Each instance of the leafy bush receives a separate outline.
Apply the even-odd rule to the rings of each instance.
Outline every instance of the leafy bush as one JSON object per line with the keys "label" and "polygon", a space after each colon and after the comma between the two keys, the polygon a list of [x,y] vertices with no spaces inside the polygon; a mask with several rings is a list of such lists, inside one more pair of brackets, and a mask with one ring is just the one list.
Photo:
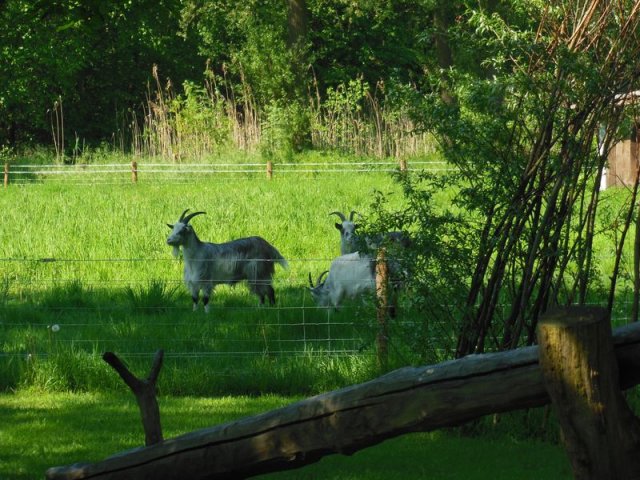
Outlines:
{"label": "leafy bush", "polygon": [[308,142],[309,128],[308,112],[298,103],[290,103],[272,102],[265,107],[261,129],[260,151],[264,158],[286,162],[292,162],[294,158],[294,153],[298,152]]}

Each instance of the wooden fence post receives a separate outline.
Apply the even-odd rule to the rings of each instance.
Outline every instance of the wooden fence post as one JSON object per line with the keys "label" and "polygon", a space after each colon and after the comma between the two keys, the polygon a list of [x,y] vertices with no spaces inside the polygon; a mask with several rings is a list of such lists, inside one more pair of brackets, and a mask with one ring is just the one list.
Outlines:
{"label": "wooden fence post", "polygon": [[266,171],[267,179],[271,180],[273,176],[273,165],[272,161],[268,160],[266,164]]}
{"label": "wooden fence post", "polygon": [[378,364],[381,369],[386,370],[388,363],[388,327],[387,322],[389,303],[388,292],[388,266],[386,261],[384,248],[381,248],[378,253],[376,261],[376,285],[377,311],[378,331],[376,340]]}
{"label": "wooden fence post", "polygon": [[6,188],[8,187],[9,179],[9,162],[6,162],[4,166],[4,188]]}
{"label": "wooden fence post", "polygon": [[408,168],[407,161],[405,158],[401,158],[399,162],[399,167],[401,172],[406,172]]}
{"label": "wooden fence post", "polygon": [[132,181],[133,183],[137,183],[138,179],[138,174],[137,163],[135,160],[131,162],[131,169]]}
{"label": "wooden fence post", "polygon": [[604,308],[572,307],[558,310],[544,317],[539,323],[537,332],[540,349],[539,359],[545,385],[562,429],[566,449],[573,467],[574,477],[579,480],[616,479],[640,478],[640,423],[628,406],[620,390],[618,365],[614,351],[609,315]]}

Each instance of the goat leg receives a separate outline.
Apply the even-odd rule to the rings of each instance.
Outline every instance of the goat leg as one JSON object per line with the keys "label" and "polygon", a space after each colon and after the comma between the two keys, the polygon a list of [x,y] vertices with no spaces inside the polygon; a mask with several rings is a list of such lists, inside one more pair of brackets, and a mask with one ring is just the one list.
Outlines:
{"label": "goat leg", "polygon": [[193,311],[196,311],[198,307],[198,295],[196,294],[197,295],[192,296],[193,304]]}

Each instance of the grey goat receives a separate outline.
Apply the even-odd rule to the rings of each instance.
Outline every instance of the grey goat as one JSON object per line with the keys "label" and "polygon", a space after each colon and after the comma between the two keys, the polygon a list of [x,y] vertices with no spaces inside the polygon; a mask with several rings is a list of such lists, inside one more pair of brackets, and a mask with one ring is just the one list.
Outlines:
{"label": "grey goat", "polygon": [[259,236],[243,238],[220,244],[200,241],[189,221],[194,217],[206,213],[201,211],[191,213],[187,215],[188,209],[182,213],[178,222],[173,225],[167,224],[172,230],[166,242],[173,247],[173,255],[177,257],[182,246],[184,261],[184,280],[191,294],[193,302],[193,310],[197,309],[199,294],[202,290],[205,313],[209,311],[209,300],[216,285],[223,284],[234,284],[246,280],[250,291],[259,296],[261,306],[267,297],[271,305],[275,304],[275,293],[271,283],[275,269],[274,264],[278,263],[284,268],[288,268],[288,263],[276,248]]}

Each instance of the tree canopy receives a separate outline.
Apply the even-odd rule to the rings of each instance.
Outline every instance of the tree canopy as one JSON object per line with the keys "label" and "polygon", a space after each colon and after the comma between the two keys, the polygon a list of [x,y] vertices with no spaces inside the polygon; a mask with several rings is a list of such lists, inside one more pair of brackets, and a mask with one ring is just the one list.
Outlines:
{"label": "tree canopy", "polygon": [[[480,68],[473,53],[455,45],[456,39],[448,30],[467,8],[464,2],[389,0],[371,0],[356,2],[341,0],[238,1],[158,0],[99,1],[95,0],[5,0],[0,6],[0,144],[45,143],[50,141],[52,111],[62,105],[67,134],[91,143],[107,142],[124,127],[128,110],[138,108],[145,101],[155,64],[163,83],[170,81],[179,91],[186,80],[200,85],[207,69],[236,83],[245,82],[260,105],[306,97],[313,84],[323,96],[326,90],[359,78],[370,87],[381,81],[429,85],[428,75],[450,67],[454,57],[472,69]],[[510,15],[515,14],[509,5],[502,8]]]}

